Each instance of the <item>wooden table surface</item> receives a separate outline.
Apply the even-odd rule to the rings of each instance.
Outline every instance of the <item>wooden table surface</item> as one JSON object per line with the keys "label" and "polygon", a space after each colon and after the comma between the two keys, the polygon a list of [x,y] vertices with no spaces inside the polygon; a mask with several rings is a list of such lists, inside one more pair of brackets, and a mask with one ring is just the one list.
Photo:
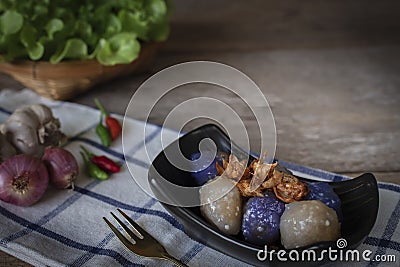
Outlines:
{"label": "wooden table surface", "polygon": [[[149,72],[122,78],[99,86],[69,101],[94,106],[93,97],[99,97],[111,112],[123,114],[132,95],[141,83],[157,71],[174,64],[192,60],[210,60],[224,63],[239,69],[255,81],[269,101],[275,120],[277,132],[277,144],[276,157],[289,161],[348,175],[354,177],[363,172],[373,172],[380,181],[400,183],[400,22],[398,18],[400,2],[391,0],[377,1],[364,0],[342,1],[297,0],[281,1],[233,1],[224,0],[212,1],[176,0],[170,38],[158,55]],[[150,122],[162,124],[166,115],[178,104],[185,100],[200,96],[207,96],[217,98],[235,108],[251,134],[251,146],[256,148],[259,141],[256,132],[256,122],[244,104],[232,93],[202,84],[185,86],[165,97],[149,117]],[[5,74],[0,74],[0,89],[7,88],[18,90],[24,87]],[[29,266],[15,258],[0,252],[0,266]],[[197,121],[184,128],[189,130],[204,121]],[[144,119],[146,114],[135,114],[135,118]],[[235,123],[228,120],[223,123]]]}

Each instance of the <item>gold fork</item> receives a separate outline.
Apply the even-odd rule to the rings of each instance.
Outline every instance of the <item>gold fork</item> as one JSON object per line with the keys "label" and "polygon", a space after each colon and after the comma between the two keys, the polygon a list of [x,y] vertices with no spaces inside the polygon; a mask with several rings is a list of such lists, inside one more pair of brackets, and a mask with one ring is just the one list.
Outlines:
{"label": "gold fork", "polygon": [[123,216],[133,229],[133,231],[125,224],[112,212],[110,213],[115,219],[120,226],[121,226],[133,241],[127,239],[107,218],[103,217],[104,220],[118,238],[125,246],[129,250],[137,254],[145,257],[161,259],[167,260],[171,262],[180,267],[189,267],[170,255],[165,249],[158,241],[135,222],[127,215],[121,210],[117,209],[119,213]]}

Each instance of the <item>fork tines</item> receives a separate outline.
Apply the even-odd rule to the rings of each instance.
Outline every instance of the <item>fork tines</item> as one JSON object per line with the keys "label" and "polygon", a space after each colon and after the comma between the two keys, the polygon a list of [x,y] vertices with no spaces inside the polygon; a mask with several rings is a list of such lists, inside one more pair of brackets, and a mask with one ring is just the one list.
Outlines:
{"label": "fork tines", "polygon": [[[112,212],[111,213],[111,214],[117,222],[133,240],[136,238],[142,239],[145,237],[146,233],[144,229],[142,228],[125,213],[121,210],[117,209],[120,214],[124,217],[131,227],[132,227],[133,231],[123,222]],[[131,242],[109,221],[107,218],[103,217],[104,220],[111,229],[122,242],[126,245],[125,242]]]}
{"label": "fork tines", "polygon": [[130,240],[113,225],[107,218],[103,217],[104,220],[121,242],[131,251],[139,255],[147,257],[167,260],[173,263],[178,266],[187,266],[169,254],[161,244],[152,236],[141,227],[133,220],[121,210],[117,209],[118,211],[125,219],[132,228],[133,230],[120,219],[111,211],[111,214],[117,222],[124,230],[131,240]]}

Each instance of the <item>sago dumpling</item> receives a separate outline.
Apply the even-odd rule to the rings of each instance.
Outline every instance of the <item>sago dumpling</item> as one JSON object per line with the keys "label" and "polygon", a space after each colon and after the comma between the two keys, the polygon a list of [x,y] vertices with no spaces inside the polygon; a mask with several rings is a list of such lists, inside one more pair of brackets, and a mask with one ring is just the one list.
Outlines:
{"label": "sago dumpling", "polygon": [[309,245],[317,242],[326,241],[336,241],[340,236],[340,224],[335,210],[327,206],[318,200],[309,200],[305,201],[294,202],[287,204],[280,220],[281,242],[286,249],[291,249]]}
{"label": "sago dumpling", "polygon": [[[218,176],[214,179],[209,181],[207,184],[214,183],[210,186],[200,188],[200,198],[202,203],[208,203],[200,207],[201,213],[209,222],[213,224],[221,231],[226,234],[233,235],[238,234],[241,228],[242,212],[242,201],[240,193],[237,187],[227,178]],[[214,201],[210,200],[218,199]]]}

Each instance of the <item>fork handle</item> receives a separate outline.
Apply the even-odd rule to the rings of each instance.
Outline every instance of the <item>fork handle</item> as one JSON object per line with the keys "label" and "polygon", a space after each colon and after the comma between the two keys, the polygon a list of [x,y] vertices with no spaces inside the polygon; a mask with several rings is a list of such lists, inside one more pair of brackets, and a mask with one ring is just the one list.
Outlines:
{"label": "fork handle", "polygon": [[162,255],[163,259],[167,260],[175,264],[176,266],[181,267],[187,267],[189,266],[185,264],[176,259],[170,255],[166,253],[163,253]]}

